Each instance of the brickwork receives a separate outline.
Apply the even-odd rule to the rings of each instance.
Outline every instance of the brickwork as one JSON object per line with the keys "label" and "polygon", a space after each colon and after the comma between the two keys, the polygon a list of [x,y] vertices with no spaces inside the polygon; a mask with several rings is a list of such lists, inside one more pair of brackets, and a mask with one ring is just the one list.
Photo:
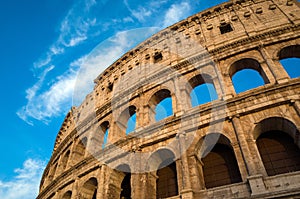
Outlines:
{"label": "brickwork", "polygon": [[[122,56],[95,79],[95,88],[78,107],[73,107],[66,116],[57,137],[52,156],[45,170],[41,181],[38,199],[82,198],[89,199],[97,198],[114,199],[120,198],[124,178],[130,172],[131,199],[157,199],[157,185],[160,174],[158,170],[169,164],[163,162],[170,159],[176,166],[171,168],[176,172],[177,188],[169,199],[218,198],[300,198],[300,168],[274,175],[268,174],[256,142],[264,133],[280,131],[293,139],[293,144],[300,148],[300,77],[291,79],[279,61],[284,58],[295,57],[300,58],[300,3],[292,0],[235,0],[214,7],[189,17],[159,32]],[[230,162],[222,172],[235,172],[241,177],[236,181],[231,183],[229,178],[220,186],[207,185],[207,161],[203,159],[213,150],[219,156],[215,144],[229,150],[237,164],[238,170],[230,171]],[[246,68],[256,70],[264,80],[264,85],[236,94],[232,79],[233,75]],[[216,100],[192,107],[190,93],[193,88],[201,83],[209,83],[213,85],[218,96]],[[156,105],[167,96],[172,100],[172,115],[157,122],[154,118]],[[136,113],[136,126],[133,132],[126,134],[126,121]],[[107,142],[103,145],[105,132],[109,128]]]}

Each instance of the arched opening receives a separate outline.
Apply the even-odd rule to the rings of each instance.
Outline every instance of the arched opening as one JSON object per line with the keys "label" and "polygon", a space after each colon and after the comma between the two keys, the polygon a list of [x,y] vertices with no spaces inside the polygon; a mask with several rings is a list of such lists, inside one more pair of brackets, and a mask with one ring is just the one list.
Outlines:
{"label": "arched opening", "polygon": [[149,102],[150,110],[150,114],[151,120],[153,120],[158,121],[170,116],[173,114],[172,102],[171,93],[170,91],[166,89],[162,89],[154,94],[151,98]]}
{"label": "arched opening", "polygon": [[80,161],[84,158],[86,146],[87,146],[87,137],[85,137],[80,140],[78,142],[73,153],[73,158],[72,158],[74,162],[75,163]]}
{"label": "arched opening", "polygon": [[126,135],[134,131],[136,127],[136,107],[134,106],[130,106],[130,107],[124,110],[121,114],[117,122],[119,127],[122,132],[125,132]]}
{"label": "arched opening", "polygon": [[224,136],[215,132],[204,137],[201,141],[201,148],[198,154],[201,158],[203,165],[202,170],[203,168],[203,174],[206,188],[211,188],[230,184],[240,182],[242,181],[241,174],[240,174],[236,158],[233,150],[228,139]]}
{"label": "arched opening", "polygon": [[292,45],[294,46],[289,46],[282,49],[280,51],[278,56],[281,64],[284,68],[290,77],[291,78],[295,78],[300,77],[300,45]]}
{"label": "arched opening", "polygon": [[258,61],[249,58],[245,58],[245,59],[240,60],[231,65],[229,72],[233,85],[235,89],[236,93],[240,93],[249,90],[263,85],[269,83],[269,81],[267,78]]}
{"label": "arched opening", "polygon": [[193,107],[210,102],[219,98],[218,97],[216,90],[214,86],[213,81],[210,76],[206,75],[198,75],[189,80],[188,89],[190,94],[191,102],[192,107]]}
{"label": "arched opening", "polygon": [[237,162],[232,149],[226,145],[217,143],[208,155],[202,159],[203,165],[203,170],[206,188],[210,188],[220,186],[226,185],[234,183],[241,182],[242,181]]}
{"label": "arched opening", "polygon": [[56,173],[57,167],[58,167],[58,163],[56,163],[50,170],[48,178],[49,182],[51,182],[53,180]]}
{"label": "arched opening", "polygon": [[120,199],[131,199],[131,175],[130,173],[126,173],[124,178],[121,184],[121,190]]}
{"label": "arched opening", "polygon": [[120,187],[121,185],[120,199],[131,199],[131,174],[130,167],[127,165],[121,165],[117,167],[118,172],[120,180],[121,178],[122,180]]}
{"label": "arched opening", "polygon": [[[177,175],[176,166],[175,162],[172,160],[165,160],[168,162],[173,162],[167,166],[160,169],[157,172],[156,190],[157,192],[156,194],[157,198],[165,198],[174,196],[178,195]],[[164,165],[168,163],[161,163]]]}
{"label": "arched opening", "polygon": [[100,131],[102,138],[103,136],[102,149],[106,147],[104,146],[106,146],[108,142],[109,127],[109,123],[110,122],[106,121],[104,122],[100,125],[100,129],[101,133]]}
{"label": "arched opening", "polygon": [[62,199],[71,199],[72,193],[71,191],[67,191],[62,197]]}
{"label": "arched opening", "polygon": [[91,178],[87,181],[86,181],[82,187],[81,191],[80,192],[80,197],[88,199],[97,199],[97,192],[98,184],[97,179],[93,177],[94,178]]}
{"label": "arched opening", "polygon": [[64,155],[62,159],[61,166],[61,172],[62,172],[66,169],[68,162],[70,154],[70,150],[68,150]]}
{"label": "arched opening", "polygon": [[128,120],[127,125],[126,131],[126,135],[134,131],[136,127],[136,113],[133,113]]}
{"label": "arched opening", "polygon": [[173,152],[167,149],[160,149],[151,155],[148,161],[148,168],[150,172],[155,171],[157,177],[155,181],[151,181],[157,183],[152,185],[156,188],[156,198],[165,198],[174,196],[178,195],[177,171],[176,168],[175,156]]}
{"label": "arched opening", "polygon": [[300,150],[298,146],[294,142],[292,137],[285,133],[281,131],[269,131],[261,134],[258,138],[256,142],[262,160],[268,175],[271,176],[290,172],[299,171],[300,169]]}

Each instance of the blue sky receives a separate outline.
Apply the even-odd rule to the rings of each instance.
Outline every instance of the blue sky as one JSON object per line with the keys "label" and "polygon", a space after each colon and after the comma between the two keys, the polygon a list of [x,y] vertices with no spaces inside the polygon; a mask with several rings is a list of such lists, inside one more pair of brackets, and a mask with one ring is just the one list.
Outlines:
{"label": "blue sky", "polygon": [[[0,130],[1,134],[0,145],[1,156],[0,167],[0,199],[31,199],[36,197],[41,174],[52,153],[54,141],[66,114],[72,105],[78,105],[89,91],[93,89],[93,81],[103,70],[124,53],[154,33],[176,22],[202,10],[225,1],[226,0],[201,0],[197,1],[189,0],[149,0],[145,1],[137,0],[41,0],[2,0],[0,4],[0,51],[1,89],[2,93],[1,104],[1,123]],[[300,71],[294,67],[294,71]]]}
{"label": "blue sky", "polygon": [[[51,155],[56,135],[65,116],[71,106],[79,103],[86,94],[88,90],[83,93],[74,91],[74,86],[80,90],[81,86],[87,87],[91,90],[93,86],[93,79],[105,68],[120,56],[145,38],[169,25],[174,23],[206,8],[224,1],[224,0],[213,1],[171,0],[153,0],[149,1],[131,0],[44,0],[2,0],[0,4],[0,41],[1,89],[2,93],[1,104],[1,124],[0,129],[1,133],[0,146],[1,153],[0,172],[0,198],[10,199],[21,198],[32,198],[36,196],[41,173]],[[83,72],[83,84],[78,81],[77,74],[80,68]],[[103,58],[97,64],[93,61],[99,57]]]}

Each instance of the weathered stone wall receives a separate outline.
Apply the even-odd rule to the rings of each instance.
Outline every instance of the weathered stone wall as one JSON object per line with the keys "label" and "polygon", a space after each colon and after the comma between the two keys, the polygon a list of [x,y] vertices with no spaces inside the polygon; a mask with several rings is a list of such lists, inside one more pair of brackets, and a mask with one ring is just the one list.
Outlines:
{"label": "weathered stone wall", "polygon": [[[300,144],[299,132],[300,126],[300,78],[291,79],[280,63],[280,59],[293,56],[300,58],[300,13],[299,2],[288,0],[239,0],[225,3],[194,15],[154,35],[124,55],[95,79],[95,88],[86,98],[79,107],[73,107],[67,115],[58,134],[52,156],[46,168],[41,181],[39,198],[68,198],[70,193],[71,198],[92,198],[95,190],[97,198],[120,199],[121,184],[126,172],[117,170],[120,166],[129,165],[131,173],[131,198],[136,199],[156,198],[157,169],[162,160],[157,154],[163,151],[173,152],[177,170],[178,195],[171,198],[273,198],[300,198],[300,171],[268,176],[257,147],[256,141],[259,135],[269,130],[277,130],[290,134],[298,148]],[[203,140],[214,132],[225,137],[234,153],[242,180],[241,182],[212,188],[206,188],[203,173]],[[219,99],[195,107],[191,106],[190,92],[193,85],[192,78],[201,75],[203,83],[213,83]],[[264,81],[265,85],[237,94],[232,83],[232,75],[245,68],[250,68],[259,72]],[[153,108],[164,94],[161,90],[168,91],[172,100],[173,115],[157,122],[153,118],[154,113]],[[137,115],[135,130],[126,136],[125,127],[133,106]],[[109,123],[108,143],[102,148],[104,130],[101,125],[105,122]]]}

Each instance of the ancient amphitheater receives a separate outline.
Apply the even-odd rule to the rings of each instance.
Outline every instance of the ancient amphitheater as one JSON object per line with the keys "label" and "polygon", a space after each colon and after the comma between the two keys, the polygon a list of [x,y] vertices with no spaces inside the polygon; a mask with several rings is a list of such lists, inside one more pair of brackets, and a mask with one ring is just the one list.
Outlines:
{"label": "ancient amphitheater", "polygon": [[[191,16],[157,33],[122,56],[95,79],[95,88],[85,99],[80,106],[72,108],[67,115],[57,136],[52,156],[44,172],[40,185],[39,199],[67,199],[71,198],[98,199],[151,199],[158,198],[181,199],[206,198],[300,198],[300,78],[291,78],[280,61],[287,58],[300,58],[300,13],[299,2],[292,0],[233,0]],[[245,70],[257,72],[263,84],[242,92],[236,92],[236,84],[232,77]],[[196,88],[207,86],[207,91],[195,96]],[[194,100],[208,95],[208,100]],[[169,106],[168,110],[162,108],[163,102]],[[250,77],[247,82],[253,82]]]}

